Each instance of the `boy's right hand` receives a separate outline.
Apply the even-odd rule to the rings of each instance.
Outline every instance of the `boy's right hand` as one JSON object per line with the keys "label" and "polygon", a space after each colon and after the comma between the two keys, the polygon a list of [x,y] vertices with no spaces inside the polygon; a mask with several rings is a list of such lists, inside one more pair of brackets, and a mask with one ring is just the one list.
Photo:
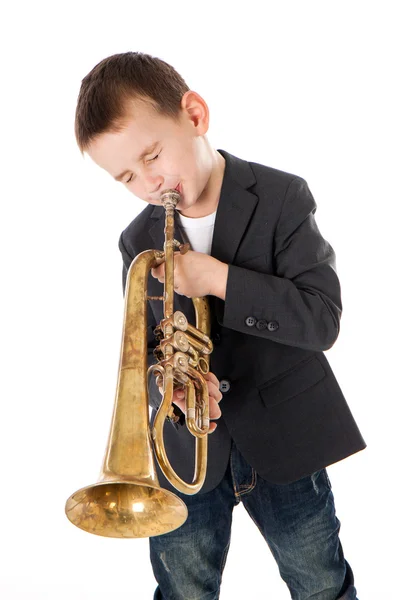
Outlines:
{"label": "boy's right hand", "polygon": [[[209,399],[209,409],[210,419],[218,419],[222,414],[218,404],[223,396],[219,389],[219,381],[215,375],[211,372],[203,375],[203,376],[207,383]],[[173,403],[180,408],[186,416],[184,390],[181,397],[178,395],[181,390],[174,389]],[[213,422],[210,422],[209,433],[215,431],[217,424]],[[162,393],[162,387],[158,386],[161,395]]]}

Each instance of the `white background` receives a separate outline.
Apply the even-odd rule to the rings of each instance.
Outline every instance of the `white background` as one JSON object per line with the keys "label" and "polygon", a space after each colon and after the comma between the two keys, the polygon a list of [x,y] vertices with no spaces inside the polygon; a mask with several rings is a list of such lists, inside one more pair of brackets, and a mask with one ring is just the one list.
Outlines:
{"label": "white background", "polygon": [[[121,337],[123,303],[120,255],[117,244],[121,230],[146,206],[78,151],[73,133],[74,113],[81,80],[100,60],[111,54],[133,50],[150,53],[172,64],[209,105],[211,120],[208,136],[212,147],[305,177],[318,205],[316,216],[320,231],[335,249],[342,288],[343,312],[340,337],[326,354],[366,441],[368,449],[329,467],[345,555],[354,570],[359,600],[396,599],[398,592],[398,476],[398,350],[398,135],[398,21],[395,17],[395,2],[287,2],[139,2],[16,2],[3,9],[1,30],[1,279],[1,387],[1,593],[6,600],[45,600],[129,598],[151,599],[155,585],[150,565],[147,540],[113,540],[90,535],[72,526],[64,515],[64,502],[72,492],[97,480],[107,438],[115,390]],[[258,598],[289,599],[289,594],[270,552],[242,505],[235,509],[231,544],[220,599]]]}

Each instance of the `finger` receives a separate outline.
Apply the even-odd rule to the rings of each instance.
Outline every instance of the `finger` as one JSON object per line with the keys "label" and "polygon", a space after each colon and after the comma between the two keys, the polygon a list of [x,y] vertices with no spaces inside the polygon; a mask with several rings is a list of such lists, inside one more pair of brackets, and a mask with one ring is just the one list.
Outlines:
{"label": "finger", "polygon": [[213,397],[218,403],[222,398],[223,396],[217,385],[216,385],[211,381],[207,381],[208,392],[210,397]]}
{"label": "finger", "polygon": [[209,426],[209,429],[208,434],[210,434],[214,432],[217,427],[217,423],[211,422]]}
{"label": "finger", "polygon": [[185,399],[175,399],[175,395],[174,394],[173,404],[175,404],[186,416],[186,404]]}
{"label": "finger", "polygon": [[[178,389],[174,389],[173,397],[172,400],[173,404],[174,404],[180,408],[185,414],[186,406],[185,396],[183,395],[181,398],[178,394],[182,391]],[[158,386],[160,394],[163,395],[163,390],[162,385]]]}
{"label": "finger", "polygon": [[[222,413],[217,401],[212,397],[209,396],[209,419],[218,419],[221,417]],[[173,403],[181,409],[185,414],[186,408],[186,403],[184,398],[182,399],[176,398],[176,393],[174,395]]]}
{"label": "finger", "polygon": [[153,267],[151,270],[151,272],[152,276],[156,278],[165,276],[164,275],[164,264],[162,264],[157,267]]}
{"label": "finger", "polygon": [[[217,398],[209,394],[209,411],[210,419],[219,419],[222,413],[220,408],[218,404],[221,394],[218,390],[218,394]],[[174,397],[173,402],[184,412],[186,408],[185,398],[180,398],[177,391],[174,391]]]}
{"label": "finger", "polygon": [[209,415],[210,419],[216,419],[220,418],[222,413],[217,401],[213,398],[209,396]]}
{"label": "finger", "polygon": [[215,374],[210,371],[208,373],[204,375],[205,379],[209,381],[212,381],[219,389],[219,381]]}
{"label": "finger", "polygon": [[[209,396],[209,419],[216,419],[220,418],[221,414],[222,414],[218,404],[214,398]],[[185,398],[181,399],[177,397],[178,390],[174,390],[173,403],[181,409],[184,414],[185,414],[186,407]],[[208,434],[210,434],[214,432],[218,424],[214,422],[210,422]],[[162,394],[162,387],[158,386],[161,394]]]}
{"label": "finger", "polygon": [[[220,402],[223,396],[222,392],[219,390],[219,384],[218,379],[214,377],[218,384],[217,386],[211,381],[206,379],[207,386],[209,398],[213,398],[216,402]],[[181,390],[174,390],[174,394],[173,399],[174,403],[180,399]],[[160,393],[162,393],[162,389],[160,385]],[[184,391],[182,397],[184,399]]]}

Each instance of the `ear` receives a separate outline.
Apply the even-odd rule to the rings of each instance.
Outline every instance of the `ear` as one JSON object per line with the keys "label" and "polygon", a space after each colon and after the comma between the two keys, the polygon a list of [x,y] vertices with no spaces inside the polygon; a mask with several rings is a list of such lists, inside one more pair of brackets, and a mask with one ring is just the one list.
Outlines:
{"label": "ear", "polygon": [[208,106],[204,99],[197,92],[190,90],[183,95],[181,102],[181,106],[184,111],[186,111],[188,117],[195,129],[198,135],[204,135],[207,133],[209,126],[209,111]]}

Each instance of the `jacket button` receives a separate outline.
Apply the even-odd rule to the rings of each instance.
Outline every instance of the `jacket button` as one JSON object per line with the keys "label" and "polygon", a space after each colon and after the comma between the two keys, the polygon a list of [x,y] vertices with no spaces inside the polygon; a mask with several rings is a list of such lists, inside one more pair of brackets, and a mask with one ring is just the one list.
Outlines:
{"label": "jacket button", "polygon": [[256,328],[259,330],[263,330],[267,328],[268,322],[266,321],[267,320],[261,319],[256,322]]}
{"label": "jacket button", "polygon": [[221,392],[225,393],[229,391],[231,386],[230,381],[226,379],[221,379],[220,382],[219,388]]}
{"label": "jacket button", "polygon": [[269,331],[274,331],[278,329],[279,327],[279,323],[276,321],[270,321],[269,323],[268,321],[268,326],[267,326]]}
{"label": "jacket button", "polygon": [[221,341],[221,335],[219,333],[215,333],[212,337],[212,341],[215,345],[219,345]]}
{"label": "jacket button", "polygon": [[255,317],[251,316],[248,316],[245,321],[245,322],[247,326],[251,327],[255,325],[256,321]]}

